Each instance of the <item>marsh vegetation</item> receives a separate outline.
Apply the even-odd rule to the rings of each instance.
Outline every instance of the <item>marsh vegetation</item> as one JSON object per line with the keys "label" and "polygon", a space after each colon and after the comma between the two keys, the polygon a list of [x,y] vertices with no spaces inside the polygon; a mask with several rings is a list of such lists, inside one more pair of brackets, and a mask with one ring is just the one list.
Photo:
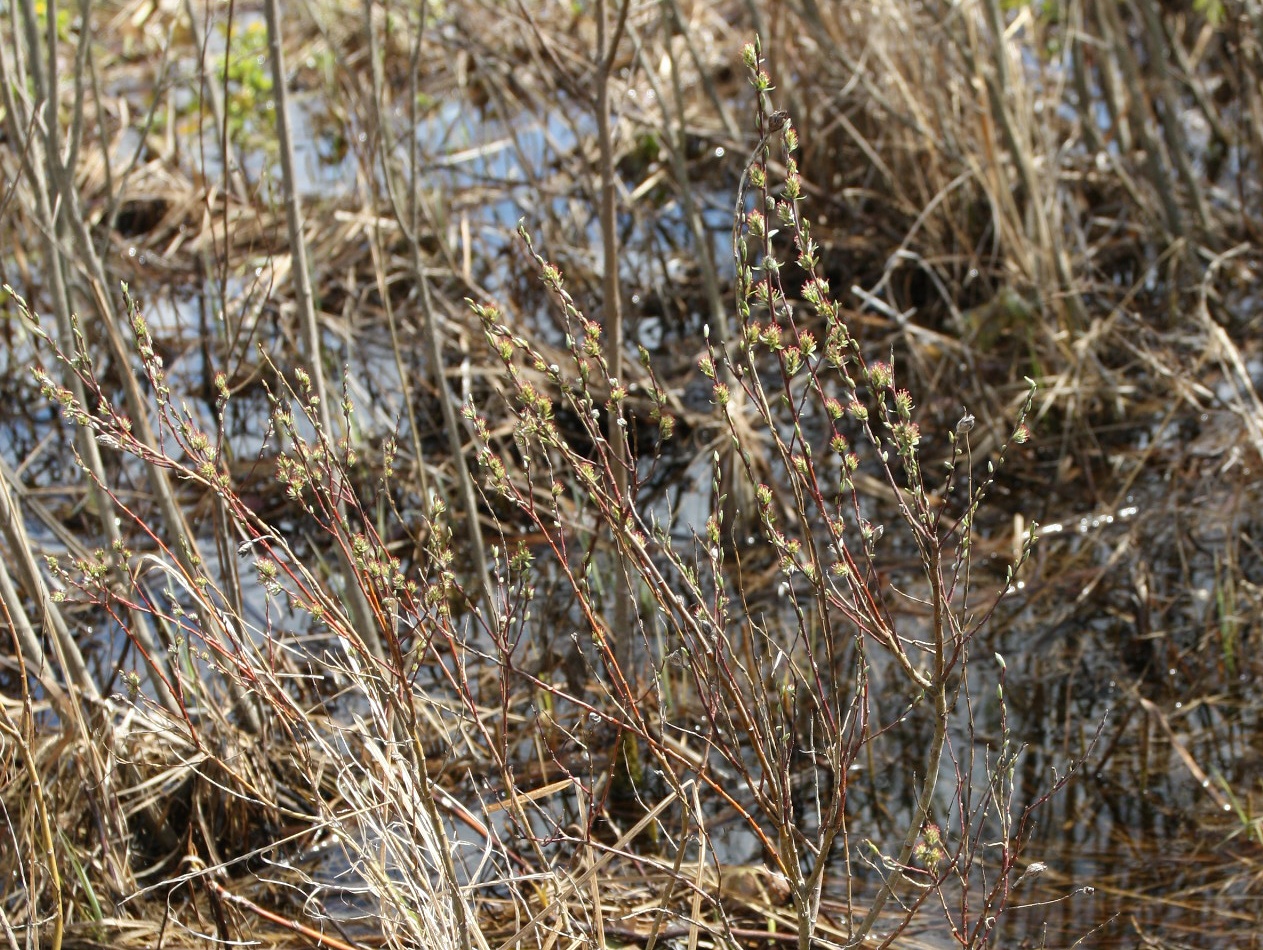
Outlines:
{"label": "marsh vegetation", "polygon": [[238,941],[343,948],[1241,946],[1257,940],[1260,848],[1259,525],[1263,422],[1260,316],[1263,21],[1249,2],[708,2],[304,4],[10,0],[1,7],[0,522],[0,931],[7,946],[189,946]]}

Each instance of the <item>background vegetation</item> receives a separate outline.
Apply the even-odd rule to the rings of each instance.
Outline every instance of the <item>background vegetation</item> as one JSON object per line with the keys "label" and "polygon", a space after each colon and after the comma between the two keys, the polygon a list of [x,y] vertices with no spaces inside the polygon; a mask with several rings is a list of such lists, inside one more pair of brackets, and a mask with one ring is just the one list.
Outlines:
{"label": "background vegetation", "polygon": [[1258,935],[1260,510],[1259,195],[1263,153],[1263,24],[1254,2],[714,2],[227,4],[8,0],[0,9],[2,304],[0,558],[0,930],[9,947],[261,941],[335,947],[820,946],[1245,946]]}

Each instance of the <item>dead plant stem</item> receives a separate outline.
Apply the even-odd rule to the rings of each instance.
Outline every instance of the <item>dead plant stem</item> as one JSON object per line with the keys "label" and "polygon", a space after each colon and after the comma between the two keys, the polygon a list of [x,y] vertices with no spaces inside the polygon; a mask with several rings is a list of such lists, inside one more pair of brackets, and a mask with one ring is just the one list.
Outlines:
{"label": "dead plant stem", "polygon": [[[289,121],[288,80],[285,68],[281,22],[277,0],[265,0],[264,6],[273,83],[277,135],[284,188],[284,199],[292,262],[292,276],[314,391],[319,400],[318,417],[326,438],[335,443],[331,404],[323,366],[323,351],[318,320],[315,310],[307,248],[295,170],[294,150]],[[383,660],[385,656],[374,615],[362,588],[358,573],[348,554],[346,539],[351,530],[346,503],[340,497],[337,501],[337,530],[344,543],[336,546],[347,605],[358,634],[375,657]]]}

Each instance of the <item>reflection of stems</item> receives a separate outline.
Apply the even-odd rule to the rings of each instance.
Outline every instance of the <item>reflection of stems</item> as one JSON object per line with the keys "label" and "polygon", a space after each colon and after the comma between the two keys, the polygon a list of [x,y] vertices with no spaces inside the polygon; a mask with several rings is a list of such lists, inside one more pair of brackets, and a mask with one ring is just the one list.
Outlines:
{"label": "reflection of stems", "polygon": [[[1149,59],[1156,81],[1157,97],[1162,105],[1162,113],[1158,120],[1167,143],[1170,157],[1185,188],[1200,229],[1204,232],[1210,229],[1209,214],[1202,191],[1189,159],[1189,144],[1185,138],[1185,128],[1180,106],[1172,88],[1170,63],[1172,56],[1160,19],[1160,15],[1152,0],[1141,0],[1138,4],[1144,24]],[[1195,90],[1197,86],[1196,77],[1189,76],[1189,86]]]}
{"label": "reflection of stems", "polygon": [[1138,143],[1144,154],[1145,169],[1151,185],[1158,194],[1162,204],[1167,228],[1174,238],[1185,238],[1186,228],[1163,158],[1159,144],[1150,131],[1148,119],[1145,113],[1143,95],[1138,91],[1144,88],[1137,62],[1133,54],[1128,34],[1118,15],[1117,5],[1106,3],[1097,6],[1103,32],[1111,33],[1113,50],[1129,89],[1136,90],[1129,98],[1129,109]]}
{"label": "reflection of stems", "polygon": [[910,861],[918,838],[928,818],[937,786],[941,761],[947,738],[948,702],[946,639],[946,613],[949,608],[943,588],[939,544],[933,543],[930,548],[930,561],[926,566],[932,589],[932,599],[935,615],[933,684],[930,690],[934,704],[934,734],[927,750],[925,768],[915,809],[908,826],[894,868],[881,887],[867,913],[852,935],[848,946],[859,946],[875,924],[886,903],[894,894],[895,886]]}
{"label": "reflection of stems", "polygon": [[[325,437],[332,444],[336,443],[323,367],[322,350],[315,310],[294,166],[293,142],[288,120],[288,98],[279,14],[276,0],[265,0],[265,12],[276,109],[276,124],[291,253],[293,281],[314,390],[319,399],[318,418]],[[347,605],[358,633],[375,656],[382,659],[384,655],[375,619],[348,553],[349,543],[335,545],[343,576]],[[349,530],[346,503],[340,497],[337,502],[337,532],[344,537]]]}
{"label": "reflection of stems", "polygon": [[992,35],[994,74],[987,76],[986,81],[992,115],[999,126],[1029,200],[1030,212],[1033,218],[1034,242],[1044,261],[1037,264],[1038,272],[1034,275],[1049,300],[1064,299],[1070,316],[1076,326],[1086,326],[1086,315],[1081,301],[1076,291],[1062,241],[1053,231],[1031,151],[1029,131],[1025,125],[1020,126],[1007,100],[1013,89],[1002,13],[998,0],[987,0],[984,8]]}
{"label": "reflection of stems", "polygon": [[[730,360],[733,355],[729,318],[724,305],[715,259],[715,249],[701,212],[701,206],[690,181],[686,155],[687,125],[684,93],[671,36],[682,36],[692,53],[692,44],[671,0],[662,11],[666,55],[670,65],[671,99],[666,96],[655,78],[656,68],[649,64],[633,27],[628,28],[643,68],[643,74],[663,108],[663,139],[687,223],[693,238],[710,316],[708,324],[726,358],[716,366],[732,393],[731,417],[742,416],[743,392],[732,377]],[[722,519],[725,533],[733,539],[750,535],[758,528],[752,480],[744,476],[740,454],[729,440],[724,439],[722,452],[723,468],[720,478],[722,490]],[[750,166],[749,161],[741,174],[743,188]],[[727,112],[717,105],[726,123],[730,123]],[[675,115],[670,112],[669,101],[675,104]],[[738,208],[744,199],[738,198]]]}
{"label": "reflection of stems", "polygon": [[[678,70],[672,39],[678,37],[685,47],[696,71],[696,80],[702,88],[722,122],[726,133],[734,140],[739,139],[741,134],[727,107],[715,88],[712,72],[704,66],[690,30],[686,25],[677,0],[664,0],[662,7],[664,20],[665,52],[670,59],[673,82],[677,85],[676,98],[681,107],[681,141],[684,135],[682,100],[678,87]],[[652,76],[654,70],[645,70],[646,79]],[[665,104],[665,99],[658,99]]]}
{"label": "reflection of stems", "polygon": [[[206,101],[210,108],[212,121],[214,122],[222,169],[228,187],[234,196],[243,201],[247,199],[247,187],[242,170],[239,166],[229,136],[221,88],[207,62],[206,55],[207,43],[205,31],[191,0],[181,0],[183,9],[188,22],[192,42],[199,52],[199,84],[206,92]],[[223,81],[226,88],[228,69],[228,56],[225,54]],[[225,216],[229,206],[225,202]],[[227,233],[225,229],[225,242],[227,242]]]}
{"label": "reflection of stems", "polygon": [[[462,504],[466,512],[468,536],[486,611],[487,622],[494,629],[498,624],[496,602],[486,550],[478,515],[478,493],[465,455],[462,434],[469,430],[456,411],[456,400],[444,370],[443,343],[421,254],[417,192],[419,188],[416,103],[418,96],[416,84],[423,31],[428,14],[428,3],[422,0],[419,12],[418,32],[411,55],[409,100],[408,173],[405,204],[399,200],[399,183],[389,158],[396,150],[388,135],[388,124],[381,112],[383,85],[381,64],[372,23],[372,0],[365,0],[365,34],[368,45],[373,89],[370,97],[374,128],[381,141],[378,149],[386,195],[395,218],[408,243],[414,279],[418,285],[426,356],[431,368],[433,386],[438,391],[451,455],[453,460]],[[405,374],[400,370],[421,480],[425,483],[424,464]],[[389,298],[383,287],[382,296],[388,315],[392,314]],[[396,339],[393,315],[391,321],[392,342]],[[431,501],[425,492],[427,507]]]}
{"label": "reflection of stems", "polygon": [[[628,26],[644,76],[663,110],[663,140],[686,220],[697,250],[697,263],[701,272],[704,292],[711,312],[711,323],[717,333],[720,342],[726,349],[729,335],[728,321],[720,291],[712,243],[700,210],[700,205],[690,180],[686,157],[687,125],[684,94],[680,79],[680,72],[671,42],[665,43],[665,53],[670,65],[671,100],[665,94],[634,30]],[[663,6],[663,33],[670,37],[673,29],[688,42],[687,34],[672,14],[668,15],[669,6]],[[675,101],[675,114],[673,118],[668,106],[669,101]]]}
{"label": "reflection of stems", "polygon": [[[105,300],[100,312],[116,359],[124,366],[128,360],[118,339],[112,302],[104,295],[105,275],[85,227],[74,181],[74,164],[82,124],[85,46],[76,57],[73,150],[64,162],[59,148],[60,108],[55,4],[48,3],[47,72],[44,68],[35,10],[25,1],[18,5],[24,28],[29,75],[36,98],[44,102],[43,122],[39,121],[30,100],[13,92],[27,87],[10,75],[7,59],[0,50],[0,81],[9,131],[32,187],[33,216],[41,225],[46,276],[60,339],[67,348],[76,340],[66,279],[71,263],[61,240],[68,226],[79,247],[78,263],[98,285],[92,289]],[[64,670],[69,681],[89,696],[97,692],[60,612],[49,600],[39,571],[22,566],[29,594],[41,599],[41,610],[50,623],[59,651],[70,665]],[[106,482],[100,450],[90,430],[76,426],[75,442],[89,477],[88,491],[107,543],[114,550],[121,538],[111,503],[103,488]],[[178,714],[178,704],[161,683],[168,671],[155,646],[148,622],[139,612],[132,612],[130,632],[157,664],[148,671],[157,696],[171,712]],[[151,465],[147,473],[171,535],[188,541],[187,532],[163,473]],[[123,379],[129,407],[141,437],[155,444],[134,378],[124,372]],[[73,372],[64,372],[65,383],[81,405],[86,404],[84,386]],[[13,35],[13,52],[21,70],[22,45],[16,30]],[[88,8],[83,6],[81,35],[88,36]]]}
{"label": "reflection of stems", "polygon": [[1094,46],[1093,59],[1096,65],[1096,78],[1110,119],[1104,131],[1107,139],[1117,142],[1120,155],[1130,154],[1135,147],[1132,135],[1126,100],[1125,84],[1116,56],[1110,56],[1109,52],[1115,43],[1113,27],[1107,13],[1101,9],[1101,5],[1095,5],[1093,10],[1084,9],[1084,15],[1092,14],[1094,22],[1084,23],[1082,35],[1085,40],[1091,37],[1094,28],[1099,40]]}
{"label": "reflection of stems", "polygon": [[[607,352],[610,377],[622,382],[624,331],[620,294],[615,179],[610,112],[610,80],[617,51],[628,17],[631,0],[621,0],[616,23],[611,34],[607,0],[597,0],[596,10],[597,34],[596,107],[601,185],[600,217],[603,251],[603,306],[608,337]],[[615,639],[615,657],[624,677],[634,678],[631,666],[634,642],[633,629],[634,606],[623,555],[619,553],[615,580],[612,626]],[[630,512],[628,443],[620,404],[611,399],[608,423],[613,460],[612,465],[617,500],[624,513]],[[615,532],[623,530],[622,514],[612,527]],[[622,547],[616,541],[615,550],[621,553]]]}
{"label": "reflection of stems", "polygon": [[1081,4],[1071,4],[1068,11],[1070,17],[1071,29],[1068,34],[1072,67],[1072,76],[1077,99],[1080,134],[1087,149],[1093,156],[1102,149],[1102,143],[1098,129],[1096,112],[1098,100],[1092,93],[1085,54],[1083,12]]}

